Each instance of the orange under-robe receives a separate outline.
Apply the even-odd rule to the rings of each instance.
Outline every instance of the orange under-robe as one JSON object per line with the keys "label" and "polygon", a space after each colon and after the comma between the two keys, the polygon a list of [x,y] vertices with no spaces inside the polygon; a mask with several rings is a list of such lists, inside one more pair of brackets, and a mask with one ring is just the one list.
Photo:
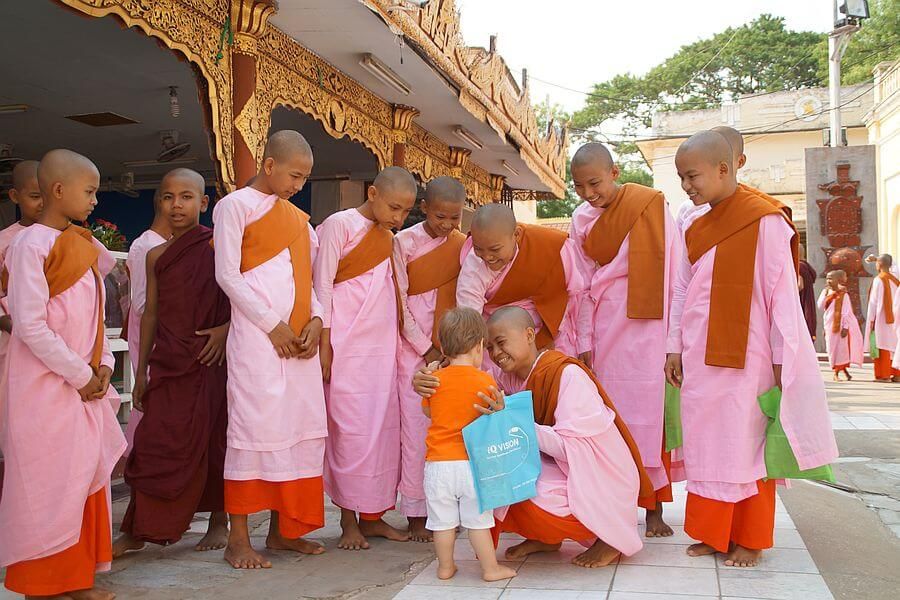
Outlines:
{"label": "orange under-robe", "polygon": [[275,482],[260,480],[225,480],[226,511],[231,514],[247,515],[266,510],[273,510],[279,514],[279,532],[283,537],[291,539],[298,538],[322,527],[324,523],[323,505],[322,500],[324,493],[323,481],[321,477],[311,477],[282,482]]}
{"label": "orange under-robe", "polygon": [[710,499],[688,492],[685,515],[685,531],[689,536],[722,552],[728,552],[732,543],[753,550],[772,548],[775,516],[775,480],[759,480],[757,484],[758,490],[757,494],[736,503]]}
{"label": "orange under-robe", "polygon": [[491,530],[495,546],[497,546],[501,532],[514,532],[528,539],[537,540],[547,544],[553,544],[560,543],[566,540],[585,541],[595,539],[596,535],[584,526],[578,519],[571,515],[564,517],[554,515],[542,509],[529,500],[510,506],[503,521],[498,521],[496,526]]}
{"label": "orange under-robe", "polygon": [[900,370],[892,368],[893,353],[883,349],[879,349],[879,357],[872,360],[876,379],[889,379],[893,377],[900,377]]}
{"label": "orange under-robe", "polygon": [[28,596],[47,596],[63,594],[70,591],[89,589],[93,587],[96,564],[112,562],[110,518],[107,500],[108,490],[104,488],[88,497],[85,504],[80,537],[78,542],[62,551],[46,557],[16,563],[7,567],[5,585],[11,591]]}

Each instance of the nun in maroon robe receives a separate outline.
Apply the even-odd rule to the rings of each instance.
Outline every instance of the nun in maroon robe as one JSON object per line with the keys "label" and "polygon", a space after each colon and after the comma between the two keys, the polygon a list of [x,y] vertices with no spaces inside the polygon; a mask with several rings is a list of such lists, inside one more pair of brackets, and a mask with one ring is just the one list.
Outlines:
{"label": "nun in maroon robe", "polygon": [[802,310],[810,336],[814,340],[816,339],[817,317],[817,311],[814,285],[817,274],[815,270],[809,264],[806,260],[801,259],[799,262],[799,274],[803,281],[803,288],[799,292],[800,299]]}
{"label": "nun in maroon robe", "polygon": [[144,398],[144,415],[135,433],[134,447],[126,462],[125,479],[131,489],[131,499],[120,530],[140,540],[163,544],[176,543],[189,527],[195,512],[224,511],[224,486],[223,475],[227,428],[226,383],[226,365],[204,366],[198,360],[207,338],[194,332],[226,324],[230,319],[230,303],[216,282],[211,229],[199,225],[173,241],[156,262],[155,271],[158,289],[158,318],[154,347],[149,358],[149,382]]}

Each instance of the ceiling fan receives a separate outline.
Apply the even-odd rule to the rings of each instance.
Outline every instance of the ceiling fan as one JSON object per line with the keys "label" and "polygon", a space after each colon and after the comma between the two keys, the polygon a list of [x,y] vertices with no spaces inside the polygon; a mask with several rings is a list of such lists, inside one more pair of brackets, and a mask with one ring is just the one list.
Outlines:
{"label": "ceiling fan", "polygon": [[185,155],[191,148],[191,144],[187,142],[183,142],[179,143],[179,130],[165,130],[160,132],[162,149],[157,156],[157,161],[163,163],[172,161]]}

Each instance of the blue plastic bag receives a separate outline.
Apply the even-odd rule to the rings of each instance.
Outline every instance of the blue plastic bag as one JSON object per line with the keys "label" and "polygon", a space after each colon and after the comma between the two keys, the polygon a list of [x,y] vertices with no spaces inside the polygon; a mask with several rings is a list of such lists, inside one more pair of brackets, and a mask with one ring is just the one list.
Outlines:
{"label": "blue plastic bag", "polygon": [[505,409],[492,414],[481,416],[462,430],[479,502],[479,508],[482,512],[517,503],[537,496],[536,482],[542,470],[534,420],[532,395],[530,390],[505,397]]}

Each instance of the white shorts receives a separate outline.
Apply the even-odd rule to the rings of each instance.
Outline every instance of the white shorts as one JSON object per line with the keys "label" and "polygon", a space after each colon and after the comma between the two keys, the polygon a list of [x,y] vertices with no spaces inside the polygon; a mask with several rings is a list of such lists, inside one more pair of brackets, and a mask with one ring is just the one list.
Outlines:
{"label": "white shorts", "polygon": [[468,529],[490,529],[495,524],[492,510],[480,513],[469,461],[461,460],[459,461],[447,461],[425,462],[424,489],[426,498],[427,514],[426,528],[432,531],[441,531],[453,529],[460,525]]}

